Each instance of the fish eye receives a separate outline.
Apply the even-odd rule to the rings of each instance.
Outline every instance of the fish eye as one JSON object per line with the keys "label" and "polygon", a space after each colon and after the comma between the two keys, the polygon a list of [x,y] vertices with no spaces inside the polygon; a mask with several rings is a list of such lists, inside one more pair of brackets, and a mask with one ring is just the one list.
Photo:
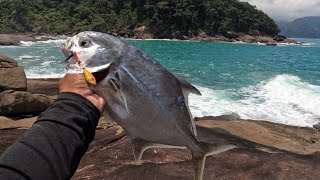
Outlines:
{"label": "fish eye", "polygon": [[89,47],[91,44],[92,43],[88,40],[84,40],[80,42],[80,46],[83,47]]}

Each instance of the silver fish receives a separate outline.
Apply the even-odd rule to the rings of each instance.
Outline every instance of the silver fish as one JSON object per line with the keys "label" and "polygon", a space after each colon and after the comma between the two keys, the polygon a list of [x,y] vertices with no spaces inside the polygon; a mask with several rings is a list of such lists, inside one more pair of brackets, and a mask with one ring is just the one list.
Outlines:
{"label": "silver fish", "polygon": [[[71,38],[68,38],[65,48],[77,55],[79,67],[86,68],[97,77],[98,84],[93,87],[94,91],[105,99],[107,104],[106,109],[106,120],[113,120],[123,127],[131,139],[132,143],[134,158],[139,163],[145,150],[152,147],[185,147],[191,150],[195,171],[195,179],[200,180],[202,179],[205,160],[206,156],[223,152],[238,147],[230,144],[217,146],[213,144],[197,140],[197,131],[188,106],[188,95],[191,93],[201,95],[199,90],[186,81],[175,76],[154,59],[123,40],[107,34],[96,32],[87,31],[78,34]],[[73,61],[70,63],[77,63]]]}

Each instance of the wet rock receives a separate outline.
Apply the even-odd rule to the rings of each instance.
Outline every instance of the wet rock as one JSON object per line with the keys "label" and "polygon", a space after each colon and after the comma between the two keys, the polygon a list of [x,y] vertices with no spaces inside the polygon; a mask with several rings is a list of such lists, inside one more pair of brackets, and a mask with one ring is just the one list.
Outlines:
{"label": "wet rock", "polygon": [[18,67],[16,60],[13,59],[4,55],[0,55],[0,68],[11,68]]}
{"label": "wet rock", "polygon": [[277,46],[277,44],[273,42],[267,42],[266,45],[269,46]]}
{"label": "wet rock", "polygon": [[54,101],[54,99],[45,95],[39,94],[32,94],[28,92],[17,91],[9,90],[8,90],[1,93],[0,94],[0,115],[14,115],[35,114],[39,114],[48,108]]}
{"label": "wet rock", "polygon": [[25,73],[23,67],[13,67],[11,66],[14,66],[14,63],[11,63],[5,62],[5,66],[7,67],[11,67],[13,68],[3,68],[5,67],[0,68],[0,92],[4,91],[5,90],[13,90],[26,91],[27,89],[27,81]]}
{"label": "wet rock", "polygon": [[278,36],[274,36],[273,39],[274,40],[278,42],[281,42],[285,40],[286,38],[287,40],[287,37],[283,35],[276,35]]}

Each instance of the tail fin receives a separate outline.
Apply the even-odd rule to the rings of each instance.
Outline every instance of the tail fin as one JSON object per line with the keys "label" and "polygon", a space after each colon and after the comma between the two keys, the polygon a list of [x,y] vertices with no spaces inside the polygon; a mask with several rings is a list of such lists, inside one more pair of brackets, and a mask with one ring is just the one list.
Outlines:
{"label": "tail fin", "polygon": [[201,141],[199,142],[200,150],[194,151],[192,153],[193,163],[195,172],[194,179],[197,180],[202,180],[203,176],[203,172],[205,164],[206,157],[210,155],[218,154],[232,149],[237,148],[237,146],[232,144],[222,145],[217,145],[210,143]]}

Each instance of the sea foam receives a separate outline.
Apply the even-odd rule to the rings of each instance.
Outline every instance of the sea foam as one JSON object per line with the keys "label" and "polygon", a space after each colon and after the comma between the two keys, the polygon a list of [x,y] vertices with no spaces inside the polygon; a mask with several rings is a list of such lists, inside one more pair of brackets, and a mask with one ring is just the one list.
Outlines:
{"label": "sea foam", "polygon": [[193,115],[199,117],[211,115],[215,116],[227,114],[236,113],[243,119],[268,120],[273,122],[297,126],[308,127],[320,122],[320,113],[317,108],[320,107],[320,86],[316,86],[302,81],[298,76],[287,75],[279,75],[265,82],[260,83],[255,86],[242,88],[236,93],[242,95],[242,97],[238,99],[233,98],[234,92],[226,90],[215,90],[203,87],[198,87],[203,96],[199,96],[191,95],[190,100],[190,108]]}

